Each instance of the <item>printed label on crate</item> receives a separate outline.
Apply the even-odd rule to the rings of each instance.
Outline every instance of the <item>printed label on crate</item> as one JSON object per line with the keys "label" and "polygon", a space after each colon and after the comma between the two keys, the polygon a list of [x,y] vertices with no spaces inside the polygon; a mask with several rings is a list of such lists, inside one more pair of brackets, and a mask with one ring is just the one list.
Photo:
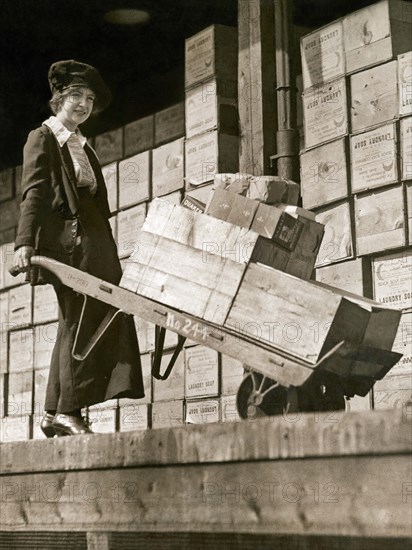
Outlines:
{"label": "printed label on crate", "polygon": [[154,144],[154,119],[153,115],[148,116],[128,124],[124,128],[124,151],[126,158],[138,152],[148,150],[152,148]]}
{"label": "printed label on crate", "polygon": [[153,152],[153,175],[152,179],[153,183],[153,195],[157,197],[168,194],[179,189],[184,188],[184,139],[182,138],[157,148]]}
{"label": "printed label on crate", "polygon": [[412,180],[412,117],[408,117],[400,121],[400,130],[401,152],[402,180]]}
{"label": "printed label on crate", "polygon": [[33,323],[44,323],[57,320],[59,313],[58,303],[56,294],[52,285],[49,284],[45,285],[41,285],[34,287],[34,294],[33,299],[34,303],[33,308]]}
{"label": "printed label on crate", "polygon": [[406,251],[381,258],[377,258],[373,260],[372,267],[374,294],[374,299],[386,307],[391,307],[395,309],[404,309],[412,307],[412,291],[411,287],[412,275],[412,251],[404,250]]}
{"label": "printed label on crate", "polygon": [[27,414],[31,414],[33,403],[32,404],[33,395],[32,391],[33,385],[33,371],[24,372],[12,373],[8,375],[8,385],[7,408],[7,415],[12,416],[21,416]]}
{"label": "printed label on crate", "polygon": [[353,257],[352,235],[351,226],[350,210],[348,202],[335,207],[331,207],[324,211],[317,213],[316,220],[325,226],[325,233],[319,251],[316,262],[317,266],[330,263],[341,259]]}
{"label": "printed label on crate", "polygon": [[396,134],[394,124],[389,124],[368,132],[351,137],[352,188],[354,192],[371,188],[398,181],[397,167]]}
{"label": "printed label on crate", "polygon": [[145,430],[149,428],[148,404],[139,404],[135,403],[130,403],[123,405],[119,407],[120,431],[126,431]]}
{"label": "printed label on crate", "polygon": [[57,338],[58,326],[58,322],[36,326],[34,330],[34,361],[33,363],[34,369],[40,369],[50,366],[52,354]]}
{"label": "printed label on crate", "polygon": [[219,400],[205,400],[203,401],[197,401],[193,402],[189,401],[186,402],[186,415],[185,419],[186,423],[193,424],[203,424],[208,423],[219,422],[220,418],[220,404]]}
{"label": "printed label on crate", "polygon": [[398,56],[398,79],[399,101],[399,111],[401,116],[412,114],[412,51],[411,51]]}
{"label": "printed label on crate", "polygon": [[186,397],[195,397],[212,396],[218,394],[218,352],[202,346],[190,348],[185,350],[186,371],[185,390]]}
{"label": "printed label on crate", "polygon": [[157,402],[152,404],[152,429],[178,426],[183,424],[183,400],[171,401]]}
{"label": "printed label on crate", "polygon": [[30,437],[30,433],[31,419],[30,415],[25,415],[23,416],[11,416],[5,417],[0,420],[0,438],[1,442],[27,441]]}
{"label": "printed label on crate", "polygon": [[394,351],[402,354],[402,356],[398,363],[391,369],[390,373],[393,375],[403,375],[408,374],[412,378],[412,313],[404,313],[402,316],[394,343],[392,349]]}
{"label": "printed label on crate", "polygon": [[[169,376],[166,380],[159,380],[155,378],[153,380],[153,401],[168,401],[180,399],[184,398],[184,375],[185,371],[183,354],[181,353],[178,357]],[[164,352],[162,357],[160,373],[163,373],[167,367],[172,356],[172,352]]]}
{"label": "printed label on crate", "polygon": [[33,369],[33,356],[34,338],[33,329],[27,327],[27,329],[10,332],[9,337],[9,372],[19,372],[31,370]]}
{"label": "printed label on crate", "polygon": [[124,160],[119,163],[119,208],[121,209],[149,199],[150,195],[150,151],[146,151]]}
{"label": "printed label on crate", "polygon": [[14,288],[9,291],[9,317],[8,321],[10,329],[18,326],[31,324],[32,320],[32,287],[27,284]]}
{"label": "printed label on crate", "polygon": [[302,61],[303,83],[305,89],[317,84],[332,80],[337,77],[343,75],[345,71],[342,29],[342,23],[338,21],[303,37],[301,40],[301,55]]}
{"label": "printed label on crate", "polygon": [[404,218],[404,207],[403,192],[402,185],[385,190],[364,195],[355,196],[354,206],[354,210],[356,230],[356,243],[358,255],[362,255],[369,254],[373,252],[380,252],[394,248],[404,246],[406,242],[406,238]]}
{"label": "printed label on crate", "polygon": [[107,408],[99,407],[99,409],[89,410],[89,418],[92,423],[92,431],[96,433],[114,433],[116,430],[116,421],[117,409],[113,407]]}
{"label": "printed label on crate", "polygon": [[345,79],[343,78],[324,85],[320,85],[306,91],[303,96],[304,114],[305,142],[307,148],[315,146],[324,142],[333,140],[344,135],[348,132],[346,88]]}
{"label": "printed label on crate", "polygon": [[241,420],[238,412],[236,403],[237,401],[237,395],[225,395],[227,396],[222,396],[221,401],[221,422],[236,422]]}
{"label": "printed label on crate", "polygon": [[136,238],[137,233],[141,228],[145,220],[146,214],[146,204],[142,204],[118,213],[117,220],[117,245],[119,257],[125,257],[131,255],[137,251],[138,244]]}
{"label": "printed label on crate", "polygon": [[112,213],[116,211],[118,207],[117,200],[117,163],[115,162],[102,167],[102,172],[105,182],[107,191],[109,207]]}

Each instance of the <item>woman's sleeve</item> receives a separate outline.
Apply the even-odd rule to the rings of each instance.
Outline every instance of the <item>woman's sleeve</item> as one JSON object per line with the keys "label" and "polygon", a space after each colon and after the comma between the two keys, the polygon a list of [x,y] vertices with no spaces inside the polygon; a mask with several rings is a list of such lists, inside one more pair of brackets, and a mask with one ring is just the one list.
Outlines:
{"label": "woman's sleeve", "polygon": [[50,182],[50,175],[49,160],[47,150],[46,136],[40,128],[30,133],[24,148],[23,155],[22,196],[22,201],[20,205],[20,215],[15,244],[15,250],[21,246],[26,245],[35,247],[36,243],[36,234],[47,203],[47,198],[49,194]]}

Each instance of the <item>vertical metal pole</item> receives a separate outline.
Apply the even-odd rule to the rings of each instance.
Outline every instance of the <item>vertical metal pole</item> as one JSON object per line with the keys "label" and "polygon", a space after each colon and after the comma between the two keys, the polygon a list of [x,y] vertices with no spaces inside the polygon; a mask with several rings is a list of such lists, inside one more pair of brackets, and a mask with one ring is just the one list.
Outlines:
{"label": "vertical metal pole", "polygon": [[276,174],[283,178],[299,182],[299,167],[298,146],[299,138],[296,126],[296,76],[294,72],[294,33],[292,16],[293,12],[293,0],[274,0],[275,24],[276,68],[278,128],[276,134],[277,154],[270,158],[277,164]]}

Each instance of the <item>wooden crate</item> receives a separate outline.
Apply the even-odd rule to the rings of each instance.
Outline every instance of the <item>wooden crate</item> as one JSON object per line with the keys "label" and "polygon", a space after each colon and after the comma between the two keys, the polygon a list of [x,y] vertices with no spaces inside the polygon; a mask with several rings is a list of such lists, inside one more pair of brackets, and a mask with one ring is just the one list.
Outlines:
{"label": "wooden crate", "polygon": [[7,387],[7,408],[6,412],[8,416],[20,416],[32,413],[33,407],[33,370],[23,372],[11,373],[7,375],[8,380]]}
{"label": "wooden crate", "polygon": [[0,373],[1,375],[7,372],[8,370],[8,334],[6,330],[1,330],[0,333]]}
{"label": "wooden crate", "polygon": [[95,137],[95,149],[101,165],[103,166],[115,161],[123,159],[123,128],[118,128],[118,129],[103,133]]}
{"label": "wooden crate", "polygon": [[24,415],[22,416],[10,416],[3,418],[0,424],[0,440],[2,443],[9,442],[22,441],[26,441],[30,439],[31,433],[31,415]]}
{"label": "wooden crate", "polygon": [[188,424],[202,424],[219,422],[220,418],[220,399],[207,400],[187,401],[185,409],[185,422]]}
{"label": "wooden crate", "polygon": [[343,18],[343,32],[346,63],[346,71],[350,73],[394,58],[399,54],[406,52],[411,49],[410,39],[410,8],[408,11],[408,3],[395,0],[385,0],[354,12]]}
{"label": "wooden crate", "polygon": [[412,279],[412,252],[407,249],[402,252],[396,253],[373,259],[372,264],[372,275],[374,296],[374,300],[389,308],[400,309],[407,309],[412,308],[412,295],[410,283]]}
{"label": "wooden crate", "polygon": [[400,409],[407,410],[407,406],[409,408],[412,402],[412,389],[395,389],[393,390],[374,390],[373,394],[374,396],[374,409],[379,410]]}
{"label": "wooden crate", "polygon": [[412,185],[407,185],[406,188],[406,206],[407,210],[408,230],[408,241],[409,245],[412,245]]}
{"label": "wooden crate", "polygon": [[397,79],[397,61],[396,60],[372,68],[350,76],[351,104],[351,128],[352,132],[357,132],[392,120],[399,116],[398,92]]}
{"label": "wooden crate", "polygon": [[52,285],[48,284],[46,285],[41,285],[34,287],[33,294],[33,324],[52,322],[50,321],[57,321],[59,316],[59,308],[56,294]]}
{"label": "wooden crate", "polygon": [[218,352],[209,348],[202,346],[197,346],[185,349],[185,397],[191,399],[201,397],[210,397],[219,395],[219,369]]}
{"label": "wooden crate", "polygon": [[348,155],[347,148],[347,142],[344,138],[336,141],[326,144],[301,154],[301,183],[302,203],[305,208],[309,209],[324,205],[337,200],[342,199],[347,197],[349,193],[349,186],[347,164]]}
{"label": "wooden crate", "polygon": [[150,196],[151,180],[151,151],[146,151],[119,162],[119,181],[118,185],[119,191],[119,210],[149,200]]}
{"label": "wooden crate", "polygon": [[315,85],[327,82],[345,74],[345,60],[343,44],[342,22],[338,20],[317,30],[306,35],[301,38],[300,48],[302,65],[303,87],[305,90]]}
{"label": "wooden crate", "polygon": [[242,381],[244,377],[244,365],[239,361],[226,355],[221,355],[221,392],[222,396],[232,395],[236,394]]}
{"label": "wooden crate", "polygon": [[214,179],[214,175],[218,173],[237,173],[239,164],[239,137],[222,134],[216,131],[211,131],[189,139],[185,143],[185,173],[186,189],[191,189]]}
{"label": "wooden crate", "polygon": [[102,172],[105,182],[107,191],[109,207],[112,214],[118,210],[118,167],[117,162],[114,162],[102,167]]}
{"label": "wooden crate", "polygon": [[222,134],[238,135],[237,84],[237,80],[232,81],[213,79],[202,83],[187,91],[185,101],[185,116],[186,137],[189,138],[207,131],[218,129]]}
{"label": "wooden crate", "polygon": [[14,288],[9,291],[9,310],[8,318],[9,328],[15,328],[23,326],[29,326],[32,322],[32,287],[27,284]]}
{"label": "wooden crate", "polygon": [[221,404],[221,422],[235,422],[242,421],[238,413],[236,403],[237,395],[226,395],[222,396],[220,400]]}
{"label": "wooden crate", "polygon": [[33,354],[34,352],[33,366],[36,371],[50,366],[52,354],[57,337],[58,323],[55,322],[42,325],[37,325],[34,329],[34,347]]}
{"label": "wooden crate", "polygon": [[354,211],[356,230],[356,246],[358,255],[362,255],[377,252],[382,252],[386,250],[398,247],[403,247],[406,243],[406,235],[404,219],[404,213],[403,190],[401,185],[390,189],[355,197],[355,203]]}
{"label": "wooden crate", "polygon": [[123,258],[129,256],[136,251],[138,242],[137,244],[136,236],[138,231],[142,226],[144,222],[146,214],[146,204],[141,204],[118,213],[117,218],[117,245],[119,258]]}
{"label": "wooden crate", "polygon": [[181,138],[172,142],[168,143],[153,150],[153,167],[152,186],[153,196],[156,197],[162,196],[184,188],[184,139]]}
{"label": "wooden crate", "polygon": [[[366,340],[369,345],[378,343],[377,347],[392,346],[400,318],[400,313],[380,308],[370,300],[346,296],[344,291],[302,280],[282,272],[259,265],[251,264],[246,272],[224,326],[244,332],[252,323],[259,328],[258,338],[311,363],[315,363],[323,353],[341,340],[350,341],[356,345]],[[384,343],[377,340],[383,328],[388,334]]]}
{"label": "wooden crate", "polygon": [[154,145],[154,118],[153,114],[148,116],[127,124],[124,128],[124,155],[128,157],[137,153],[151,149]]}
{"label": "wooden crate", "polygon": [[316,215],[316,220],[320,223],[325,226],[325,232],[322,243],[319,250],[315,265],[317,267],[341,260],[352,258],[354,255],[351,214],[351,210],[349,202],[345,202],[338,205],[329,207],[318,211]]}
{"label": "wooden crate", "polygon": [[238,47],[237,28],[221,25],[213,25],[203,30],[185,41],[185,87],[188,88],[211,77],[224,78],[235,81],[237,80],[237,67]]}
{"label": "wooden crate", "polygon": [[392,376],[399,375],[408,375],[412,378],[412,312],[407,313],[403,313],[401,319],[392,350],[402,354],[402,356],[398,363],[391,369],[390,373]]}
{"label": "wooden crate", "polygon": [[184,422],[184,400],[176,400],[174,401],[168,401],[153,403],[152,408],[152,429],[181,426]]}
{"label": "wooden crate", "polygon": [[103,403],[92,406],[88,408],[88,417],[92,424],[92,428],[93,432],[98,433],[112,433],[116,432],[117,422],[117,404],[113,404],[109,406]]}
{"label": "wooden crate", "polygon": [[304,132],[303,111],[303,96],[302,98],[303,90],[303,82],[302,75],[298,75],[296,78],[296,89],[297,93],[296,98],[296,110],[297,128],[299,136],[299,151],[303,151],[305,146]]}
{"label": "wooden crate", "polygon": [[140,400],[134,403],[130,403],[119,406],[119,431],[123,432],[128,431],[137,431],[146,430],[149,428],[150,404],[141,404]]}
{"label": "wooden crate", "polygon": [[347,103],[346,82],[343,77],[329,83],[315,86],[310,89],[305,91],[303,97],[304,121],[305,145],[306,149],[312,148],[325,142],[331,141],[348,134],[348,116]]}
{"label": "wooden crate", "polygon": [[30,371],[33,369],[34,338],[33,328],[26,328],[28,329],[13,331],[9,333],[9,367],[8,369],[9,373],[17,372]]}
{"label": "wooden crate", "polygon": [[185,107],[183,102],[181,102],[156,113],[154,117],[155,125],[155,131],[154,129],[155,138],[154,145],[158,146],[167,142],[173,141],[185,135]]}
{"label": "wooden crate", "polygon": [[0,231],[4,231],[15,228],[18,224],[19,216],[19,205],[17,199],[11,199],[0,203]]}
{"label": "wooden crate", "polygon": [[359,258],[326,266],[316,269],[316,280],[361,296],[371,297],[371,266],[368,258]]}
{"label": "wooden crate", "polygon": [[410,115],[412,114],[412,51],[407,52],[398,56],[398,82],[399,104],[399,112],[401,116]]}
{"label": "wooden crate", "polygon": [[396,127],[394,123],[390,123],[370,131],[354,136],[350,137],[351,163],[351,171],[352,191],[355,193],[359,191],[370,189],[399,181],[398,180],[397,149]]}
{"label": "wooden crate", "polygon": [[13,198],[14,186],[14,168],[9,168],[0,171],[0,201],[2,202]]}
{"label": "wooden crate", "polygon": [[[153,402],[183,399],[185,390],[185,363],[183,353],[181,353],[178,357],[170,375],[166,380],[153,379]],[[161,364],[161,373],[164,372],[173,354],[173,350],[163,353]]]}
{"label": "wooden crate", "polygon": [[400,138],[401,160],[401,177],[403,181],[412,180],[412,117],[408,117],[400,120]]}
{"label": "wooden crate", "polygon": [[34,371],[34,381],[33,404],[33,412],[36,414],[41,415],[44,410],[46,391],[49,374],[49,368],[42,368]]}

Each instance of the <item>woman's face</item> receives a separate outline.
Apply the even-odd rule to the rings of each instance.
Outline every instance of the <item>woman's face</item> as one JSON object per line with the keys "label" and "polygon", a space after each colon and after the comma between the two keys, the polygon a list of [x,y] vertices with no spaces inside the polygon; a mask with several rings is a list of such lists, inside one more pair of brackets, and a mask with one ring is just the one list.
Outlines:
{"label": "woman's face", "polygon": [[72,90],[65,98],[61,107],[56,116],[69,130],[74,131],[78,125],[84,123],[90,115],[92,111],[95,98],[95,94],[91,89],[84,87],[80,87]]}

